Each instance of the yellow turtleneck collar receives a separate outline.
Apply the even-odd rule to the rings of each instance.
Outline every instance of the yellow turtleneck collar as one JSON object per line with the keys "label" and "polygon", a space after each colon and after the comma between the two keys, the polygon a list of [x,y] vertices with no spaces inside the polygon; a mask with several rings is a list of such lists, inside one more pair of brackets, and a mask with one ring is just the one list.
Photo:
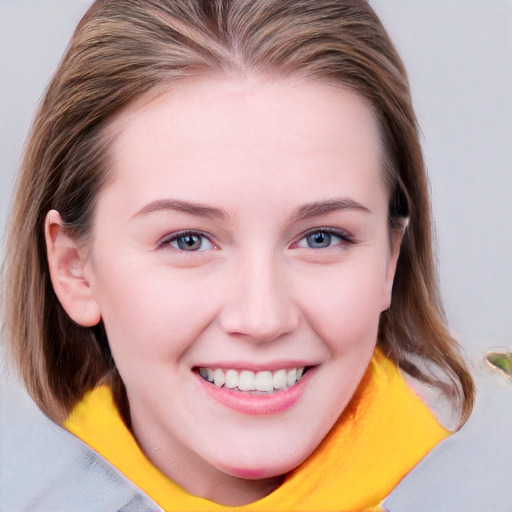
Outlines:
{"label": "yellow turtleneck collar", "polygon": [[65,422],[64,426],[105,458],[164,509],[169,512],[234,511],[254,512],[357,511],[380,510],[379,505],[407,473],[437,444],[449,435],[422,401],[406,383],[396,367],[377,350],[353,399],[324,441],[303,464],[287,475],[282,485],[265,498],[241,507],[228,507],[191,495],[159,471],[144,455],[118,413],[109,388],[103,385],[87,393]]}

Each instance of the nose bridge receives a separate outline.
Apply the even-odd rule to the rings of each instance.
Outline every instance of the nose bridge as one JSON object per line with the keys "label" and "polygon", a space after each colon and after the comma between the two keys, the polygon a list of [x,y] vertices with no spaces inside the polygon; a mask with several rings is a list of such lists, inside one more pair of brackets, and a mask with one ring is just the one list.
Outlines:
{"label": "nose bridge", "polygon": [[270,341],[294,330],[298,323],[298,312],[294,304],[290,289],[286,284],[286,278],[278,258],[271,254],[264,254],[260,252],[241,259],[229,290],[221,316],[221,323],[225,332],[232,334],[245,335],[261,342]]}

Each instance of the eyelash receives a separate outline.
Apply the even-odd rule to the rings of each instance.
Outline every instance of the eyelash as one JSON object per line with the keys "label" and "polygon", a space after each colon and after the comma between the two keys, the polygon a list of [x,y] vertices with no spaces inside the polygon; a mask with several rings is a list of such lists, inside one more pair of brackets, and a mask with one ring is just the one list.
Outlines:
{"label": "eyelash", "polygon": [[[183,231],[166,236],[157,243],[157,247],[164,248],[170,247],[173,249],[184,253],[189,252],[200,252],[211,249],[216,247],[210,237],[204,233],[199,231],[192,231]],[[304,246],[298,245],[304,241],[307,245],[309,236],[320,234],[329,236],[329,243],[335,237],[340,239],[339,243],[333,244],[336,246],[346,244],[356,244],[357,242],[354,238],[345,231],[331,228],[316,228],[303,234],[299,240],[292,245],[292,248],[303,248],[320,249],[334,247],[330,244],[325,247],[320,247],[314,248],[310,246]],[[201,240],[198,249],[187,250],[179,246],[179,240],[187,237],[195,237]],[[201,248],[206,241],[212,247]],[[177,244],[174,247],[173,242]]]}
{"label": "eyelash", "polygon": [[[302,235],[300,239],[293,245],[300,248],[308,248],[315,249],[315,248],[308,246],[300,246],[299,244],[303,241],[307,242],[308,238],[314,235],[321,234],[326,235],[329,237],[336,237],[340,239],[340,242],[333,245],[336,246],[346,244],[355,244],[358,242],[350,235],[346,231],[337,229],[329,228],[316,228],[309,231]],[[316,249],[329,248],[334,246],[330,244],[325,247],[317,247]]]}
{"label": "eyelash", "polygon": [[[209,236],[199,231],[183,231],[169,235],[160,240],[157,244],[158,247],[165,248],[170,247],[175,250],[186,253],[187,252],[201,252],[207,249],[202,249],[201,248],[205,241],[212,245],[208,249],[216,248],[215,244],[213,242]],[[195,237],[199,238],[201,242],[198,249],[191,250],[187,251],[187,250],[179,247],[179,240],[187,237]],[[175,241],[178,246],[176,247],[171,244]]]}

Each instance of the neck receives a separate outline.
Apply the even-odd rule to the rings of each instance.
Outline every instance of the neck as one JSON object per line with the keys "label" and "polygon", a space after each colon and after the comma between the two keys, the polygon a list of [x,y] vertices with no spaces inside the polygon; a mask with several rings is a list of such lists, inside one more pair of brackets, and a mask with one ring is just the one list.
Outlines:
{"label": "neck", "polygon": [[200,486],[196,489],[191,489],[188,480],[186,483],[188,492],[195,495],[212,501],[221,505],[230,506],[240,506],[249,504],[257,501],[268,495],[278,487],[282,482],[284,477],[280,476],[270,478],[253,480],[244,479],[224,474],[222,479],[217,481],[211,480],[205,485]]}

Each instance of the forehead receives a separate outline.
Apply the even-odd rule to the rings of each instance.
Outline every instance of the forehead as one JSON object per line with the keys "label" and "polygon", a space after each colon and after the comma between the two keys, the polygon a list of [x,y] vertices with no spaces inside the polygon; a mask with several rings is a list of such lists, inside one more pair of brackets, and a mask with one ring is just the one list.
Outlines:
{"label": "forehead", "polygon": [[[257,120],[265,122],[277,121],[281,126],[299,130],[300,126],[292,124],[299,119],[307,125],[310,121],[316,122],[322,116],[325,123],[343,121],[343,116],[335,117],[340,114],[340,110],[350,114],[355,114],[351,121],[359,120],[375,127],[378,137],[378,121],[369,102],[352,89],[330,81],[323,81],[298,77],[282,77],[270,75],[222,75],[214,74],[182,79],[168,84],[164,84],[146,93],[130,103],[108,122],[106,129],[115,138],[122,134],[124,139],[139,124],[156,117],[156,113],[163,109],[181,121],[186,120],[181,126],[183,133],[200,117],[217,123],[224,122],[226,129],[230,124],[237,132]],[[226,107],[231,114],[225,119]]]}
{"label": "forehead", "polygon": [[311,175],[317,177],[319,193],[332,183],[338,183],[343,172],[352,170],[352,178],[360,178],[363,184],[382,182],[377,177],[380,172],[382,158],[379,131],[375,116],[365,100],[352,91],[320,82],[294,79],[262,79],[254,76],[230,77],[214,77],[184,80],[158,95],[145,97],[130,105],[113,119],[108,128],[114,140],[112,151],[114,182],[135,185],[142,201],[154,200],[154,187],[161,187],[162,191],[175,189],[178,181],[184,192],[190,186],[192,196],[213,194],[224,181],[246,188],[255,182],[268,188],[288,182],[290,188],[304,181],[311,187]]}

